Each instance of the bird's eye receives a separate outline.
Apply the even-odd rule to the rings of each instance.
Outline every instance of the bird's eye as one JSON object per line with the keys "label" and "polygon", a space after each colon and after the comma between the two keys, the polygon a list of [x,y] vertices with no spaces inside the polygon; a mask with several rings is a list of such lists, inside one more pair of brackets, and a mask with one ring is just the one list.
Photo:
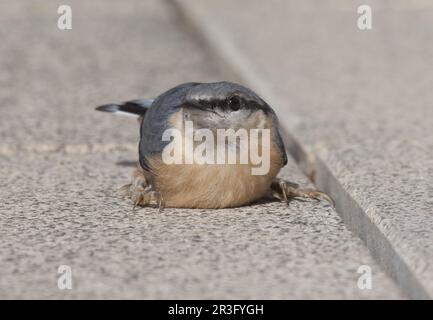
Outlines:
{"label": "bird's eye", "polygon": [[228,100],[228,105],[231,110],[236,111],[240,109],[242,105],[241,99],[237,96],[236,95],[231,97]]}

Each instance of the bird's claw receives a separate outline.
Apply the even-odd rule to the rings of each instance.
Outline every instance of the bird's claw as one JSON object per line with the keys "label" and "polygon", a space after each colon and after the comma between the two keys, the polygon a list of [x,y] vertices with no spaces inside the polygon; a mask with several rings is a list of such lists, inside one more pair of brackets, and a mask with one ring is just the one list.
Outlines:
{"label": "bird's claw", "polygon": [[323,192],[311,189],[304,189],[298,188],[296,184],[291,183],[281,179],[276,179],[271,183],[272,196],[282,201],[288,203],[295,198],[308,198],[318,200],[316,201],[324,200],[328,202],[334,207],[334,202],[330,196]]}
{"label": "bird's claw", "polygon": [[163,199],[159,192],[157,191],[150,185],[145,186],[141,185],[136,185],[133,183],[123,186],[118,190],[125,196],[131,199],[133,203],[133,211],[137,211],[137,207],[142,207],[152,205],[158,205],[160,212],[164,208]]}

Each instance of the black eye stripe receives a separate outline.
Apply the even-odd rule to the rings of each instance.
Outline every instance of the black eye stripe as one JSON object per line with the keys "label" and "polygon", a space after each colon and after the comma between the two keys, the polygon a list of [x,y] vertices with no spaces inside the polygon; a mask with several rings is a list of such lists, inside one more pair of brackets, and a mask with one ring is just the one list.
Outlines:
{"label": "black eye stripe", "polygon": [[237,94],[234,94],[224,99],[218,98],[208,99],[202,99],[185,101],[181,104],[184,106],[200,109],[204,111],[207,110],[211,111],[217,109],[236,111],[243,109],[263,109],[264,112],[267,112],[266,107],[253,100],[247,99]]}

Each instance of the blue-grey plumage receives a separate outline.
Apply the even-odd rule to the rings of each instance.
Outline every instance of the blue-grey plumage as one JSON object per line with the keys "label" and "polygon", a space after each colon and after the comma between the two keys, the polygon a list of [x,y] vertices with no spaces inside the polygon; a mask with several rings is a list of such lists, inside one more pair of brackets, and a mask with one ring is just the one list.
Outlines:
{"label": "blue-grey plumage", "polygon": [[155,99],[145,116],[140,131],[140,164],[145,169],[149,169],[147,159],[152,156],[161,152],[168,142],[163,142],[161,138],[164,131],[170,127],[169,118],[182,107],[186,107],[196,109],[204,109],[207,113],[219,105],[224,109],[227,105],[227,99],[235,95],[243,99],[245,109],[254,111],[257,110],[263,110],[265,114],[271,118],[276,129],[273,138],[283,159],[283,164],[287,164],[287,157],[284,145],[278,129],[278,121],[273,109],[251,90],[238,84],[228,82],[206,83],[196,83],[192,82],[179,85],[167,91]]}
{"label": "blue-grey plumage", "polygon": [[[126,191],[136,204],[145,205],[155,201],[168,207],[212,208],[233,207],[247,204],[270,194],[279,199],[287,200],[289,196],[318,197],[315,193],[299,191],[275,178],[279,171],[287,162],[287,155],[279,132],[277,116],[271,107],[253,91],[238,84],[227,82],[205,83],[195,83],[191,82],[179,85],[163,93],[154,100],[135,100],[119,105],[115,104],[101,106],[96,110],[119,113],[132,113],[141,117],[139,151],[139,161],[140,167],[134,174],[133,182],[126,187]],[[237,130],[242,129],[270,129],[270,168],[266,174],[255,176],[251,174],[252,163],[242,164],[168,164],[162,160],[162,153],[170,142],[162,138],[167,129],[176,129],[184,132],[186,120],[193,122],[196,130],[207,129],[215,132],[219,129]],[[177,145],[182,151],[187,152],[183,145]]]}
{"label": "blue-grey plumage", "polygon": [[160,154],[168,142],[162,140],[163,132],[171,127],[169,120],[170,116],[179,111],[183,104],[183,102],[188,91],[197,84],[195,83],[186,83],[177,86],[165,92],[155,99],[146,114],[140,127],[139,158],[140,165],[146,170],[150,170],[148,162],[149,158]]}

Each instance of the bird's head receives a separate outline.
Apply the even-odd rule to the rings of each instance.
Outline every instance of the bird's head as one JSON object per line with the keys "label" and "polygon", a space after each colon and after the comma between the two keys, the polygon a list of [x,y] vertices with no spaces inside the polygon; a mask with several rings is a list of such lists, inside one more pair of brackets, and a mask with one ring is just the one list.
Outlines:
{"label": "bird's head", "polygon": [[185,96],[182,106],[184,121],[192,121],[195,129],[208,129],[212,130],[221,129],[232,129],[236,130],[240,128],[249,129],[260,129],[268,127],[273,124],[271,120],[275,115],[274,111],[256,94],[253,91],[238,84],[227,82],[219,82],[215,83],[207,83],[199,84],[191,88]]}

